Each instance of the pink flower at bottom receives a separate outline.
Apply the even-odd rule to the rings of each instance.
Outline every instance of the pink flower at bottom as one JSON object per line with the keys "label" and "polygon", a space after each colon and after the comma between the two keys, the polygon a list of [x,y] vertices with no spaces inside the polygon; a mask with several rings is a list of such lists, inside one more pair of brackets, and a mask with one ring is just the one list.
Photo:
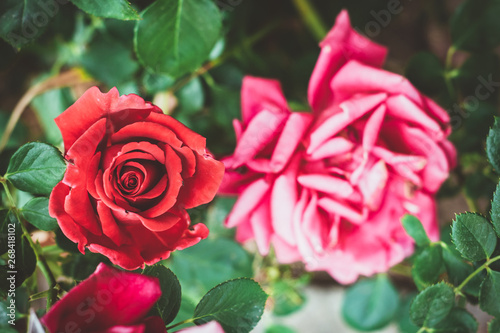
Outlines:
{"label": "pink flower at bottom", "polygon": [[157,278],[118,270],[101,263],[91,276],[72,289],[59,301],[54,304],[50,310],[41,320],[51,333],[70,332],[93,333],[166,333],[164,321],[159,317],[145,317],[161,295],[161,289]]}
{"label": "pink flower at bottom", "polygon": [[233,122],[238,142],[233,155],[225,159],[226,173],[219,193],[238,195],[238,200],[226,221],[226,227],[237,227],[237,241],[255,240],[261,254],[266,255],[273,245],[279,263],[302,261],[308,270],[324,270],[341,283],[352,283],[361,275],[369,276],[387,270],[413,252],[413,242],[401,226],[400,218],[408,213],[418,216],[432,240],[439,238],[434,195],[455,164],[456,156],[455,149],[447,139],[450,132],[449,117],[443,109],[419,92],[404,77],[381,69],[386,49],[362,37],[351,28],[347,12],[343,11],[337,18],[337,23],[321,44],[322,50],[310,81],[309,98],[314,113],[290,112],[278,82],[250,77],[244,79],[242,90],[242,121]]}

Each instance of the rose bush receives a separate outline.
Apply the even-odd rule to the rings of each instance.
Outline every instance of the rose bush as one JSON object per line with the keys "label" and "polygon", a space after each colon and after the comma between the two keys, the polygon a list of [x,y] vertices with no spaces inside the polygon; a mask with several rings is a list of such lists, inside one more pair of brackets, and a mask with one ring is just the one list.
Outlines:
{"label": "rose bush", "polygon": [[364,38],[351,28],[347,12],[343,11],[338,17],[335,25],[321,44],[322,50],[310,80],[308,95],[313,112],[290,112],[278,81],[246,77],[242,90],[242,121],[234,121],[237,143],[234,154],[223,161],[228,169],[219,193],[240,195],[226,222],[227,227],[237,227],[237,239],[242,242],[255,239],[260,252],[266,256],[272,243],[278,260],[283,264],[303,260],[308,270],[325,270],[341,283],[352,283],[360,275],[369,275],[387,270],[413,251],[413,242],[401,226],[400,219],[407,212],[419,217],[432,240],[439,238],[434,195],[455,164],[455,149],[447,139],[450,130],[448,114],[431,100],[421,94],[403,77],[380,69],[386,56],[386,49]]}
{"label": "rose bush", "polygon": [[52,307],[48,313],[40,320],[47,327],[50,333],[69,332],[94,333],[98,332],[105,333],[155,333],[166,332],[163,320],[159,317],[145,317],[161,295],[160,285],[157,278],[118,270],[101,263],[93,274],[74,288]]}
{"label": "rose bush", "polygon": [[64,178],[54,189],[50,197],[49,212],[58,222],[65,235],[77,244],[83,254],[86,247],[107,256],[113,263],[127,269],[134,269],[167,258],[171,251],[188,247],[207,237],[208,230],[204,224],[191,225],[187,209],[210,202],[217,191],[224,172],[223,164],[213,159],[205,147],[205,138],[192,131],[171,117],[162,113],[160,109],[135,95],[120,96],[115,87],[107,93],[101,93],[97,87],[93,87],[57,118],[56,122],[62,133],[68,167]]}

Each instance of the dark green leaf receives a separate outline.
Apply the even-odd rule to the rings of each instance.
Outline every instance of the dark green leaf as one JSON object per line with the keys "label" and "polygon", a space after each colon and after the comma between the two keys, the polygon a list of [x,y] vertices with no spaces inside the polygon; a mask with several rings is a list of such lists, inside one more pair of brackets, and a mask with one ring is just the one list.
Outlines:
{"label": "dark green leaf", "polygon": [[[6,148],[16,148],[27,142],[27,130],[25,126],[18,122],[15,127],[6,145]],[[9,120],[9,114],[4,112],[0,112],[0,133],[4,132],[6,127]]]}
{"label": "dark green leaf", "polygon": [[427,52],[420,52],[413,56],[406,69],[406,76],[418,89],[427,94],[432,95],[436,94],[447,88],[444,77],[444,69],[442,64],[438,57],[431,53]]}
{"label": "dark green leaf", "polygon": [[441,282],[426,289],[417,295],[410,308],[410,318],[416,326],[434,327],[446,317],[450,312],[454,305],[455,295],[452,287],[445,283]]}
{"label": "dark green leaf", "polygon": [[[25,235],[23,235],[18,243],[16,241],[16,263],[15,267],[17,272],[16,277],[16,286],[20,286],[23,282],[33,274],[35,270],[37,261],[36,255]],[[19,224],[17,227],[21,228]]]}
{"label": "dark green leaf", "polygon": [[47,144],[36,142],[32,142],[22,146],[12,157],[9,163],[8,169],[5,177],[17,188],[24,191],[37,194],[49,194],[54,186],[63,178],[66,169],[66,165],[59,151],[54,147]]}
{"label": "dark green leaf", "polygon": [[357,329],[363,331],[369,331],[381,328],[389,324],[394,317],[399,306],[399,297],[397,292],[392,284],[386,275],[379,275],[374,279],[369,279],[360,281],[348,289],[346,293],[342,309],[342,313],[343,317],[348,324]]}
{"label": "dark green leaf", "polygon": [[56,237],[55,238],[57,244],[62,250],[74,253],[80,253],[78,249],[78,248],[77,244],[72,241],[65,236],[61,229],[57,229],[55,232]]}
{"label": "dark green leaf", "polygon": [[82,253],[76,253],[71,255],[67,257],[67,261],[62,265],[62,270],[65,275],[73,278],[78,281],[86,280],[96,269],[98,265],[102,262],[110,264],[110,261],[106,257],[100,254],[91,252],[87,250],[84,256]]}
{"label": "dark green leaf", "polygon": [[54,4],[48,4],[45,2],[34,0],[26,0],[22,1],[16,0],[2,0],[0,3],[0,36],[6,41],[16,48],[20,48],[37,38],[45,29],[49,22],[59,11],[59,5],[56,1]]}
{"label": "dark green leaf", "polygon": [[266,301],[268,296],[262,289],[258,283],[250,279],[243,278],[227,281],[215,287],[206,294],[198,304],[195,310],[194,317],[196,318],[195,323],[199,325],[215,320],[220,323],[226,333],[243,333],[250,332],[259,321],[263,313]]}
{"label": "dark green leaf", "polygon": [[457,249],[465,259],[472,261],[477,261],[489,258],[495,249],[497,238],[495,232],[491,223],[482,216],[474,213],[457,214],[452,226],[452,239]]}
{"label": "dark green leaf", "polygon": [[71,0],[74,4],[82,10],[92,15],[100,17],[113,18],[123,20],[137,20],[141,18],[136,11],[131,7],[128,1],[124,0],[109,0],[105,1],[97,0]]}
{"label": "dark green leaf", "polygon": [[[9,226],[10,220],[11,218],[15,219],[16,218],[12,215],[14,214],[9,214],[9,210],[6,209],[0,210],[0,255],[2,255],[7,252],[9,248],[8,246]],[[10,230],[13,231],[12,227]]]}
{"label": "dark green leaf", "polygon": [[427,287],[438,282],[443,267],[442,248],[438,245],[434,245],[424,249],[416,255],[413,266],[412,271],[412,275],[417,286],[419,290],[425,289]]}
{"label": "dark green leaf", "polygon": [[[452,251],[447,248],[443,248],[442,253],[443,260],[447,271],[448,275],[449,282],[456,286],[463,282],[474,270],[472,266],[463,261],[461,257],[457,257]],[[467,292],[470,290],[463,290]],[[474,296],[478,296],[477,294]],[[469,286],[469,284],[466,285]]]}
{"label": "dark green leaf", "polygon": [[134,41],[137,55],[141,62],[147,67],[152,69],[156,72],[161,72],[176,77],[196,69],[207,59],[220,34],[221,26],[221,14],[213,1],[209,0],[157,0],[142,13],[143,20],[137,22]]}
{"label": "dark green leaf", "polygon": [[25,205],[24,205],[20,211],[23,217],[34,226],[41,230],[49,231],[53,230],[57,228],[58,224],[56,219],[51,217],[48,210],[49,199],[45,197],[38,197],[31,200]]}
{"label": "dark green leaf", "polygon": [[493,166],[497,173],[500,173],[500,118],[495,116],[495,121],[489,132],[486,142],[486,152],[489,160],[492,166]]}
{"label": "dark green leaf", "polygon": [[160,74],[156,74],[148,72],[146,72],[143,77],[142,82],[144,88],[148,93],[153,94],[158,93],[156,92],[164,91],[171,87],[175,83],[175,79],[169,76]]}
{"label": "dark green leaf", "polygon": [[500,301],[499,303],[500,295],[500,273],[492,270],[488,268],[486,277],[481,285],[481,288],[479,298],[479,304],[481,309],[486,312],[496,317],[500,317]]}
{"label": "dark green leaf", "polygon": [[500,333],[500,320],[498,319],[492,319],[488,324],[488,333]]}
{"label": "dark green leaf", "polygon": [[478,53],[493,49],[500,43],[500,22],[498,18],[500,14],[500,2],[497,0],[467,0],[461,4],[455,12],[451,20],[451,29],[452,41],[455,48]]}
{"label": "dark green leaf", "polygon": [[166,325],[170,323],[176,316],[179,311],[181,302],[181,286],[176,276],[171,270],[160,264],[156,264],[158,265],[146,267],[143,272],[143,274],[159,278],[162,295],[153,308],[153,315],[157,315],[161,316],[165,324]]}
{"label": "dark green leaf", "polygon": [[497,236],[500,237],[500,184],[499,184],[496,189],[494,193],[492,202],[491,203],[491,214],[492,223],[496,232]]}
{"label": "dark green leaf", "polygon": [[435,328],[436,328],[435,332],[452,333],[476,333],[478,329],[478,324],[476,320],[469,312],[464,309],[460,308],[454,308],[445,319],[438,324]]}
{"label": "dark green leaf", "polygon": [[421,223],[418,218],[412,215],[407,214],[402,218],[402,222],[403,226],[408,234],[414,239],[416,244],[422,247],[427,246],[431,243]]}

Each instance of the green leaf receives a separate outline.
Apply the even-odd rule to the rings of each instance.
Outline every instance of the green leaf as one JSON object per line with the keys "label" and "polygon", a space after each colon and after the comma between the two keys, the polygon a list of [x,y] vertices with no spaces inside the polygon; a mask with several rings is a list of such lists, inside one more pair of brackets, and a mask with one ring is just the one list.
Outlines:
{"label": "green leaf", "polygon": [[124,0],[109,0],[105,1],[97,0],[71,0],[72,3],[82,10],[89,14],[100,17],[113,18],[123,20],[137,20],[141,18],[136,11],[131,7],[128,1]]}
{"label": "green leaf", "polygon": [[58,228],[55,232],[55,236],[56,243],[62,250],[73,253],[80,253],[78,249],[78,248],[77,244],[72,241],[65,236],[61,229]]}
{"label": "green leaf", "polygon": [[[20,286],[23,282],[33,274],[35,270],[37,261],[36,255],[28,240],[26,235],[22,235],[21,239],[20,237],[21,244],[17,244],[20,242],[16,242],[16,272],[17,270],[16,279],[16,287]],[[17,228],[21,228],[19,224],[18,224]]]}
{"label": "green leaf", "polygon": [[496,189],[493,195],[493,198],[491,204],[491,214],[492,223],[498,237],[500,237],[500,184],[498,184]]}
{"label": "green leaf", "polygon": [[268,296],[262,289],[258,283],[250,279],[242,278],[224,282],[215,287],[206,294],[197,305],[194,314],[196,324],[199,325],[215,320],[220,323],[226,333],[243,333],[250,332],[259,321],[263,313],[266,301]]}
{"label": "green leaf", "polygon": [[[81,56],[80,61],[85,70],[93,77],[106,84],[111,87],[133,80],[135,74],[138,70],[140,66],[133,56],[131,46],[115,37],[111,30],[105,33],[98,34],[86,50]],[[129,38],[132,39],[133,29],[133,22],[119,22],[123,25],[122,30],[127,31],[131,30]],[[123,93],[122,88],[119,92]]]}
{"label": "green leaf", "polygon": [[438,324],[435,328],[435,332],[452,333],[476,333],[478,329],[478,323],[474,317],[470,313],[464,309],[460,308],[454,308],[445,319]]}
{"label": "green leaf", "polygon": [[491,223],[482,216],[475,213],[463,213],[456,216],[452,226],[452,239],[457,249],[465,259],[472,261],[477,261],[489,258],[495,249],[497,241],[497,237]]}
{"label": "green leaf", "polygon": [[111,264],[107,257],[97,253],[93,253],[87,250],[86,249],[85,255],[79,252],[71,255],[67,257],[67,261],[62,265],[62,271],[65,276],[71,277],[78,281],[86,280],[96,269],[98,265],[102,262],[109,264]]}
{"label": "green leaf", "polygon": [[500,171],[500,118],[495,116],[495,121],[489,132],[486,142],[486,152],[489,160],[491,164],[498,174]]}
{"label": "green leaf", "polygon": [[239,244],[231,240],[221,238],[213,240],[209,238],[189,248],[173,253],[167,265],[171,270],[175,272],[181,283],[183,292],[191,294],[193,298],[198,300],[212,287],[222,281],[242,277],[253,277],[251,257]]}
{"label": "green leaf", "polygon": [[304,305],[305,301],[305,296],[297,290],[297,288],[289,281],[284,279],[274,283],[272,286],[272,297],[274,305],[273,310],[273,314],[279,316],[283,316],[288,315],[300,309]]}
{"label": "green leaf", "polygon": [[36,142],[32,142],[22,146],[11,158],[5,177],[17,188],[24,191],[37,194],[49,194],[53,188],[63,177],[66,169],[66,165],[59,151],[54,147],[47,144]]}
{"label": "green leaf", "polygon": [[498,301],[500,298],[500,273],[492,270],[488,268],[486,277],[481,285],[480,293],[479,298],[479,304],[481,309],[486,312],[496,317],[500,317],[500,302]]}
{"label": "green leaf", "polygon": [[295,333],[297,332],[293,329],[289,327],[282,325],[275,324],[266,328],[265,333]]}
{"label": "green leaf", "polygon": [[455,48],[472,52],[476,52],[480,53],[492,49],[500,44],[500,22],[498,18],[500,15],[500,1],[496,0],[467,0],[460,5],[455,12],[450,22],[452,41]]}
{"label": "green leaf", "polygon": [[168,74],[175,78],[199,68],[209,55],[220,35],[221,25],[221,14],[214,2],[210,0],[157,0],[142,12],[143,20],[137,21],[134,41],[136,54],[141,62],[147,67],[157,72]]}
{"label": "green leaf", "polygon": [[414,55],[411,59],[406,69],[406,77],[421,91],[429,95],[433,95],[438,93],[445,89],[446,89],[446,83],[444,77],[444,68],[441,62],[437,56],[428,52],[421,52]]}
{"label": "green leaf", "polygon": [[49,231],[53,230],[57,228],[58,224],[56,219],[51,217],[48,210],[49,199],[45,197],[38,197],[31,200],[25,205],[24,205],[20,211],[23,217],[30,223],[34,226],[41,230]]}
{"label": "green leaf", "polygon": [[199,78],[193,79],[181,89],[176,93],[179,102],[180,112],[193,113],[200,110],[203,106],[204,102],[204,93],[202,84]]}
{"label": "green leaf", "polygon": [[488,324],[488,333],[500,333],[500,320],[498,319],[492,319]]}
{"label": "green leaf", "polygon": [[419,290],[425,289],[427,287],[438,282],[443,267],[442,248],[438,245],[434,245],[424,249],[416,255],[413,266],[412,271],[412,275],[417,286]]}
{"label": "green leaf", "polygon": [[426,289],[417,295],[410,308],[410,318],[416,326],[434,327],[446,317],[454,306],[455,295],[452,287],[443,282],[441,282]]}
{"label": "green leaf", "polygon": [[31,42],[42,34],[49,22],[59,11],[59,4],[47,5],[46,3],[36,0],[26,0],[22,1],[16,0],[2,0],[0,3],[0,36],[14,47],[18,49]]}
{"label": "green leaf", "polygon": [[427,235],[423,226],[417,217],[408,214],[402,217],[402,222],[403,226],[406,231],[415,241],[416,245],[422,247],[430,245],[430,240]]}
{"label": "green leaf", "polygon": [[176,316],[179,311],[181,303],[181,286],[176,276],[171,270],[160,264],[157,265],[146,267],[143,272],[145,275],[157,277],[160,282],[160,286],[162,293],[161,297],[154,306],[152,315],[160,315],[166,325],[170,323]]}
{"label": "green leaf", "polygon": [[8,248],[8,244],[9,228],[12,232],[12,228],[10,228],[9,223],[11,222],[11,218],[16,218],[10,213],[9,215],[9,210],[5,209],[1,209],[3,210],[0,210],[0,255],[2,255],[8,251],[9,247]]}
{"label": "green leaf", "polygon": [[442,256],[448,275],[450,282],[454,285],[458,285],[469,275],[473,272],[473,267],[462,260],[462,258],[456,256],[452,251],[447,248],[443,248],[442,252]]}
{"label": "green leaf", "polygon": [[[18,122],[15,127],[6,145],[6,148],[16,148],[27,142],[27,138],[28,136],[26,127],[22,123]],[[10,117],[6,112],[0,112],[0,133],[4,132]]]}
{"label": "green leaf", "polygon": [[387,276],[380,274],[374,279],[368,279],[358,282],[347,290],[342,308],[342,315],[346,322],[351,326],[362,331],[369,331],[379,329],[389,324],[394,317],[399,307],[399,297],[397,292]]}
{"label": "green leaf", "polygon": [[411,293],[402,297],[401,304],[398,310],[397,318],[397,322],[399,329],[400,333],[416,333],[420,329],[414,325],[410,319],[410,307],[412,302],[416,295],[416,293]]}

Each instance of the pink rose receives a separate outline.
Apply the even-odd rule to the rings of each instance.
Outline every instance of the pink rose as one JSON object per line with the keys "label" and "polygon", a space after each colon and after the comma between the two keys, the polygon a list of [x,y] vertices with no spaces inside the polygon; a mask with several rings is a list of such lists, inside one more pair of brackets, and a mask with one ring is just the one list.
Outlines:
{"label": "pink rose", "polygon": [[179,332],[188,333],[224,333],[224,331],[219,323],[215,321],[213,321],[206,324],[199,326],[191,327],[187,329],[182,330]]}
{"label": "pink rose", "polygon": [[93,333],[157,333],[166,332],[163,320],[159,317],[146,317],[149,311],[161,296],[161,289],[157,278],[118,270],[101,263],[93,274],[74,288],[53,306],[50,310],[41,320],[51,333],[68,332]]}
{"label": "pink rose", "polygon": [[367,40],[350,28],[348,13],[344,11],[338,16],[336,24],[321,44],[322,50],[310,81],[309,98],[314,113],[297,113],[289,110],[278,82],[254,78],[245,78],[242,89],[242,122],[234,121],[237,143],[234,154],[224,160],[227,172],[219,193],[240,195],[226,222],[227,227],[237,227],[237,238],[241,243],[255,238],[260,253],[266,256],[272,243],[280,263],[303,261],[309,271],[324,270],[341,283],[352,283],[361,275],[370,275],[385,271],[402,260],[413,251],[413,243],[400,224],[401,217],[408,212],[419,217],[431,238],[438,239],[438,231],[434,195],[453,167],[456,159],[454,147],[446,139],[450,132],[449,118],[446,112],[431,100],[421,94],[403,77],[380,69],[386,53],[385,48]]}

